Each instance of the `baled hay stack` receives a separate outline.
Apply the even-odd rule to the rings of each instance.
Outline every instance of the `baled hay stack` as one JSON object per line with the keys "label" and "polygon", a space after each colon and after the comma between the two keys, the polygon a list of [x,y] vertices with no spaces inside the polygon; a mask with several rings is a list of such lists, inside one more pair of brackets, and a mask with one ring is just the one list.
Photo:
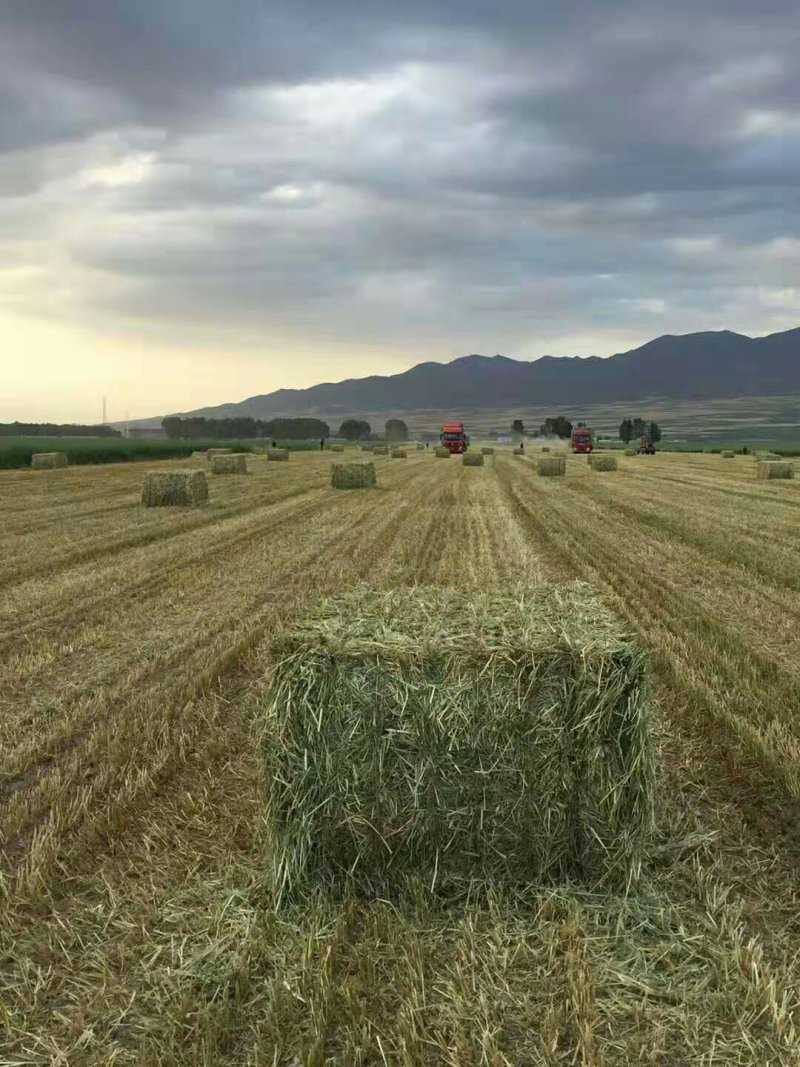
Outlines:
{"label": "baled hay stack", "polygon": [[481,448],[481,452],[484,456],[489,455],[494,455],[494,447],[485,446]]}
{"label": "baled hay stack", "polygon": [[629,448],[624,451],[625,456],[636,456],[638,453],[636,449],[632,448]]}
{"label": "baled hay stack", "polygon": [[190,458],[193,460],[207,460],[208,456],[207,451],[192,451]]}
{"label": "baled hay stack", "polygon": [[548,446],[542,446],[541,450],[543,454],[544,453],[549,453],[550,451],[550,447]]}
{"label": "baled hay stack", "polygon": [[726,459],[735,457],[735,453],[729,450],[725,450],[720,453],[721,458],[726,458]]}
{"label": "baled hay stack", "polygon": [[372,449],[373,454],[378,455],[388,455],[389,450],[387,445],[375,445]]}
{"label": "baled hay stack", "polygon": [[424,451],[425,449],[425,445],[421,443],[417,443],[415,447],[417,451]]}
{"label": "baled hay stack", "polygon": [[267,450],[267,457],[268,461],[288,462],[289,458],[289,450],[281,448],[271,448]]}
{"label": "baled hay stack", "polygon": [[322,603],[273,642],[274,668],[264,752],[267,768],[267,818],[272,885],[276,898],[351,881],[368,895],[402,887],[415,874],[428,888],[463,889],[484,882],[530,884],[546,877],[572,877],[623,885],[637,876],[643,847],[653,824],[654,780],[645,654],[629,642],[604,604],[585,584],[510,593],[480,593],[426,588],[377,592],[362,589]]}
{"label": "baled hay stack", "polygon": [[331,469],[331,484],[334,489],[349,489],[370,488],[376,485],[375,467],[371,461],[366,463],[333,463]]}
{"label": "baled hay stack", "polygon": [[451,454],[450,450],[442,446],[437,446],[434,451],[436,457],[441,458],[450,458]]}
{"label": "baled hay stack", "polygon": [[763,461],[759,461],[757,465],[757,477],[759,480],[780,479],[790,479],[794,478],[794,467],[791,462]]}
{"label": "baled hay stack", "polygon": [[142,502],[146,507],[177,506],[190,506],[206,502],[208,498],[208,486],[205,473],[201,471],[171,471],[169,472],[150,472],[145,475],[142,494]]}
{"label": "baled hay stack", "polygon": [[465,452],[462,457],[463,466],[480,467],[484,466],[484,457],[482,453],[476,452]]}
{"label": "baled hay stack", "polygon": [[759,451],[755,454],[758,461],[771,460],[781,460],[782,458],[779,454],[769,451]]}
{"label": "baled hay stack", "polygon": [[617,461],[616,457],[609,455],[605,455],[589,454],[589,466],[596,471],[617,471]]}
{"label": "baled hay stack", "polygon": [[34,453],[31,457],[31,467],[35,470],[56,469],[68,467],[69,462],[67,454],[62,452],[50,452],[48,453]]}
{"label": "baled hay stack", "polygon": [[513,454],[516,456],[524,456],[524,447],[518,446],[513,448]]}
{"label": "baled hay stack", "polygon": [[562,456],[544,456],[537,459],[537,471],[540,476],[551,476],[556,477],[561,476],[565,476],[566,470],[566,457]]}
{"label": "baled hay stack", "polygon": [[373,450],[373,446],[369,444],[365,444],[361,446],[361,450],[367,452],[372,452]]}
{"label": "baled hay stack", "polygon": [[232,448],[211,448],[206,451],[206,456],[209,462],[216,456],[223,455],[228,455],[232,454]]}
{"label": "baled hay stack", "polygon": [[213,457],[210,465],[212,474],[216,475],[229,474],[248,474],[246,456],[243,454],[231,454]]}
{"label": "baled hay stack", "polygon": [[345,446],[342,444],[333,444],[329,446],[329,451],[339,453],[343,453],[345,450]]}
{"label": "baled hay stack", "polygon": [[407,458],[408,453],[405,449],[399,448],[393,448],[391,452],[391,458],[399,458],[403,459]]}

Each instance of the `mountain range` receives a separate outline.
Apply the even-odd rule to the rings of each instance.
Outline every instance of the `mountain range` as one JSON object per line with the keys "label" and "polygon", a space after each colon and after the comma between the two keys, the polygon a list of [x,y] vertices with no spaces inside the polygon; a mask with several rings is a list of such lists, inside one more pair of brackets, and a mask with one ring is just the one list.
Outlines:
{"label": "mountain range", "polygon": [[[418,410],[464,411],[519,406],[570,405],[655,398],[701,400],[747,396],[800,395],[800,327],[754,339],[728,330],[661,336],[635,349],[608,357],[543,357],[534,361],[520,361],[501,356],[468,355],[447,363],[423,362],[399,374],[319,384],[305,389],[280,389],[271,393],[180,414],[217,418],[239,416],[266,418],[284,415],[317,415],[330,420],[364,412],[408,412]],[[161,419],[137,420],[138,425],[157,424]]]}

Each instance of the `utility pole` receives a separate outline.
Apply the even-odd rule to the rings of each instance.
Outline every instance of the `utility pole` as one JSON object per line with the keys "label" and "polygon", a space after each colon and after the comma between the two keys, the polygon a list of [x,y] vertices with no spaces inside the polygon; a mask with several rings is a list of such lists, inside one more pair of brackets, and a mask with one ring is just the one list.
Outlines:
{"label": "utility pole", "polygon": [[102,399],[102,424],[105,425],[107,421],[107,401],[105,395]]}

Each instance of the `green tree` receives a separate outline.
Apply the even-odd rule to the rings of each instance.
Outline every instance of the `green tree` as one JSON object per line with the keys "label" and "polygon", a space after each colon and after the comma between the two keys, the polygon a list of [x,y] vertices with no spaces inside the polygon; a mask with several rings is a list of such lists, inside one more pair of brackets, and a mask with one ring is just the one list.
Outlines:
{"label": "green tree", "polygon": [[662,436],[662,432],[658,423],[654,422],[650,422],[649,427],[649,434],[653,443],[656,443],[660,441]]}
{"label": "green tree", "polygon": [[525,434],[525,430],[523,420],[519,419],[514,419],[512,425],[511,430],[513,438],[522,438]]}
{"label": "green tree", "polygon": [[563,416],[548,417],[540,427],[539,432],[541,436],[556,436],[562,439],[567,439],[571,437],[573,428],[572,423]]}
{"label": "green tree", "polygon": [[619,438],[626,444],[630,443],[634,436],[632,419],[626,418],[621,423],[619,429]]}
{"label": "green tree", "polygon": [[351,418],[343,421],[339,429],[337,436],[344,438],[351,441],[368,439],[371,433],[371,426],[367,421]]}
{"label": "green tree", "polygon": [[407,441],[409,435],[406,423],[401,419],[393,419],[386,420],[385,427],[385,434],[388,441],[396,442]]}
{"label": "green tree", "polygon": [[637,439],[644,435],[647,428],[644,421],[641,417],[637,417],[632,420],[632,437]]}

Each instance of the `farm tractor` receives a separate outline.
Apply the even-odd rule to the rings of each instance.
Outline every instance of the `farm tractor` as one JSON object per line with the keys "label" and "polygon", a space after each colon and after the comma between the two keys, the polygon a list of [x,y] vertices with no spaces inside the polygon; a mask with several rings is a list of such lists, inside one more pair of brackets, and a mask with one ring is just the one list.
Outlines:
{"label": "farm tractor", "polygon": [[652,437],[650,433],[644,433],[641,437],[637,450],[637,454],[652,455],[656,454],[656,448]]}

